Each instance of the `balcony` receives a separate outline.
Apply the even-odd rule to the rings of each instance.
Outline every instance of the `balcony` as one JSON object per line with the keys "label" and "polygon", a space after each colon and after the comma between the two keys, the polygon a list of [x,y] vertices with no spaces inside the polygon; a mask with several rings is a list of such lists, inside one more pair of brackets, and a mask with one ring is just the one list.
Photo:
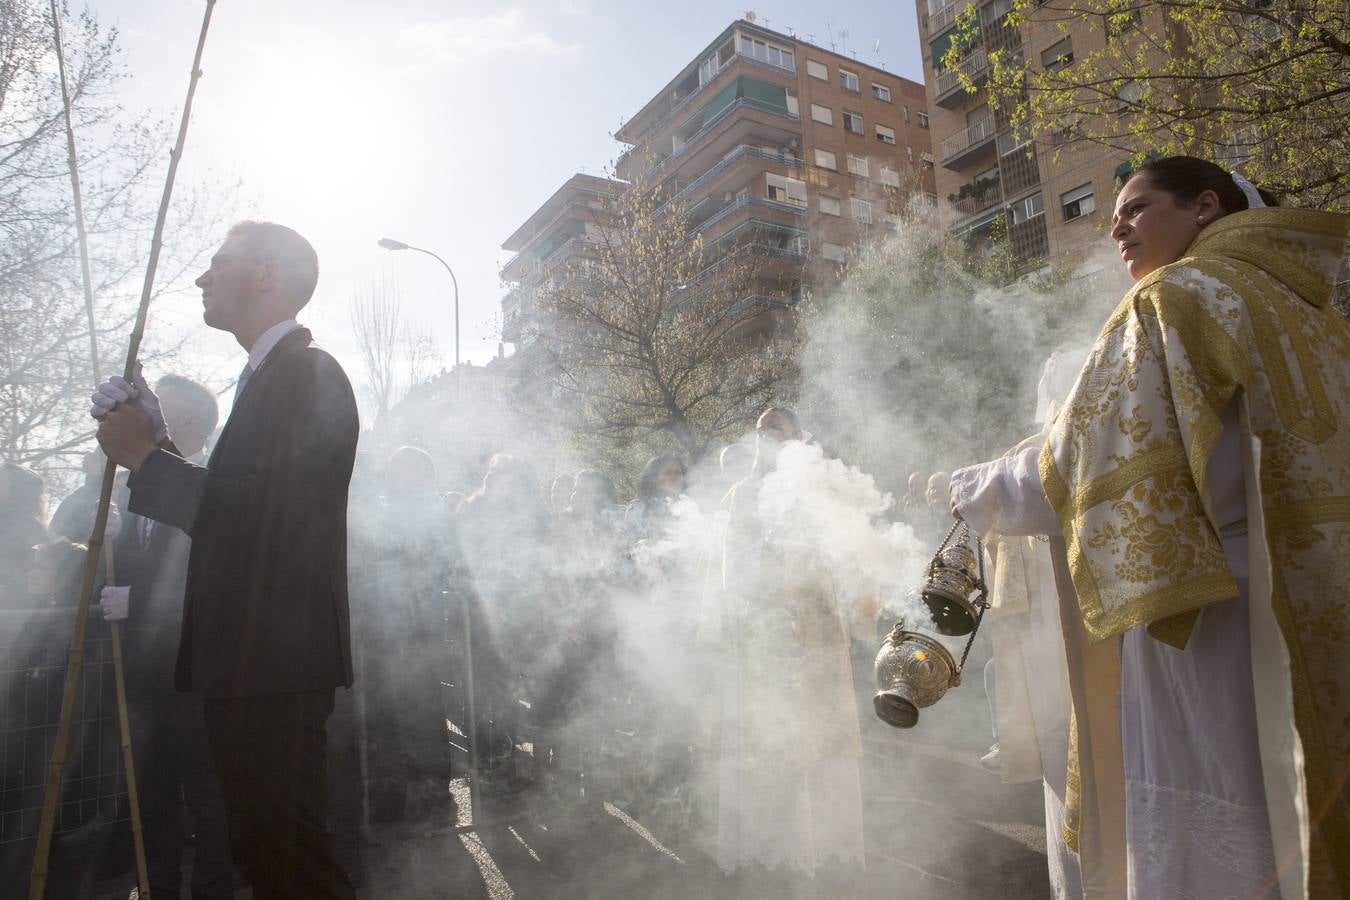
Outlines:
{"label": "balcony", "polygon": [[954,67],[950,67],[936,74],[934,102],[945,108],[953,108],[961,102],[966,95],[959,74],[963,72],[977,83],[986,75],[989,67],[988,56],[985,47],[979,47],[964,56]]}
{"label": "balcony", "polygon": [[1000,182],[996,177],[964,186],[961,190],[967,194],[950,201],[953,208],[961,219],[977,215],[1001,203],[1003,198]]}
{"label": "balcony", "polygon": [[992,156],[994,149],[994,137],[995,131],[994,120],[992,115],[979,120],[961,131],[943,140],[942,145],[942,162],[944,166],[955,170],[987,155]]}
{"label": "balcony", "polygon": [[520,254],[515,255],[502,267],[501,276],[504,280],[521,282],[538,280],[557,270],[579,252],[594,250],[604,245],[602,239],[579,235],[563,242],[539,259],[531,260]]}
{"label": "balcony", "polygon": [[[740,196],[691,228],[689,234],[690,238],[701,235],[707,237],[721,225],[735,218],[742,218],[738,214],[744,212],[745,221],[736,223],[738,227],[754,220],[754,216],[760,211],[786,215],[796,219],[808,215],[808,208],[804,205],[800,206],[751,196]],[[787,222],[769,219],[763,223],[772,226],[795,227]],[[715,243],[732,230],[709,238],[710,243]]]}
{"label": "balcony", "polygon": [[928,25],[929,31],[928,38],[930,39],[938,36],[952,27],[959,14],[974,3],[970,2],[963,3],[958,0],[953,1],[930,17]]}
{"label": "balcony", "polygon": [[800,169],[804,164],[803,159],[783,153],[771,153],[753,145],[742,144],[735,150],[683,188],[668,201],[652,213],[652,218],[657,219],[664,215],[672,204],[678,203],[712,182],[724,172],[741,160],[750,158],[762,160]]}
{"label": "balcony", "polygon": [[[633,141],[633,145],[618,156],[614,169],[620,178],[631,180],[630,168],[637,160],[637,153],[650,145],[660,135],[683,113],[689,110],[696,98],[712,96],[715,92],[708,89],[725,83],[729,72],[755,75],[757,70],[782,76],[795,76],[797,69],[757,59],[738,50],[731,60],[722,66],[712,78],[678,99],[673,106],[650,124]],[[783,86],[790,87],[794,83],[790,81]]]}

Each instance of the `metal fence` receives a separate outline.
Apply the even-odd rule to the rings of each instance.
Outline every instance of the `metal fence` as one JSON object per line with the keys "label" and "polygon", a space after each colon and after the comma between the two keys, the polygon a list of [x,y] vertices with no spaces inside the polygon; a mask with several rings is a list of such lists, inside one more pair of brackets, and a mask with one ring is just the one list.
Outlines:
{"label": "metal fence", "polygon": [[[75,613],[73,608],[0,610],[0,871],[0,894],[27,880],[60,713]],[[104,622],[92,616],[86,632],[85,657],[72,722],[72,731],[57,812],[52,866],[56,876],[58,861],[86,857],[84,846],[107,842],[110,831],[130,821],[125,776],[117,731],[115,686],[110,635]]]}

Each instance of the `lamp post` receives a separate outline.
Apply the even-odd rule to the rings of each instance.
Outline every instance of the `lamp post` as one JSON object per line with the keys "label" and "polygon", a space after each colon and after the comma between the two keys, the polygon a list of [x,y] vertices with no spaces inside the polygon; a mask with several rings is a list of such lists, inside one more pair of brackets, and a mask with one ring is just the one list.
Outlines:
{"label": "lamp post", "polygon": [[450,275],[454,289],[455,341],[455,367],[460,365],[459,295],[456,276],[447,262],[437,254],[431,251],[390,238],[382,238],[377,242],[380,247],[392,251],[411,250],[431,256],[439,262]]}

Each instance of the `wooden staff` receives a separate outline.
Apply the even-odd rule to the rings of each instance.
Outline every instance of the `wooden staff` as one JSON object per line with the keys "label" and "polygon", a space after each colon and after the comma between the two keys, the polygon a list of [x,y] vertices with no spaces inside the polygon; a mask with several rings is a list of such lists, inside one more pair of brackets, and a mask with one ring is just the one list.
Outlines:
{"label": "wooden staff", "polygon": [[[61,784],[62,771],[67,757],[76,692],[83,664],[85,635],[116,469],[116,464],[109,460],[105,468],[95,520],[85,560],[81,593],[65,678],[61,713],[50,761],[28,895],[29,900],[43,900],[48,874],[49,857]],[[162,242],[163,232],[178,167],[184,147],[194,94],[201,75],[200,64],[215,0],[206,0],[206,8],[196,48],[176,143],[171,153],[169,166],[153,233],[150,254],[137,315],[128,350],[124,372],[125,380],[132,381],[146,322]],[[115,632],[114,652],[119,656],[120,644]],[[119,679],[119,695],[124,694],[124,687]],[[128,765],[129,780],[135,776]]]}
{"label": "wooden staff", "polygon": [[[50,0],[68,151],[68,160],[81,265],[82,284],[90,338],[90,356],[96,386],[102,370],[97,340],[92,281],[75,137],[64,57],[60,11],[56,0]],[[120,622],[109,622],[113,656],[113,665],[120,741],[123,754],[139,894],[147,900],[151,897],[147,861],[134,762],[125,683]],[[104,543],[105,574],[107,583],[116,583],[115,564],[112,544]]]}

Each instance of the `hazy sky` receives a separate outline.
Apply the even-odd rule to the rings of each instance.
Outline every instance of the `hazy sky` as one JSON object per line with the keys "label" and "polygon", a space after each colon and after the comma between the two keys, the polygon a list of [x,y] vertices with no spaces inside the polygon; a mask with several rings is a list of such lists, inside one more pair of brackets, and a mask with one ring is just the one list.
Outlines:
{"label": "hazy sky", "polygon": [[[483,364],[497,352],[502,241],[574,171],[601,173],[619,149],[609,135],[748,7],[695,0],[673,3],[563,2],[503,5],[391,0],[219,0],[213,18],[179,183],[216,175],[242,180],[244,201],[258,216],[289,224],[315,242],[323,270],[316,300],[302,317],[360,378],[347,310],[355,287],[390,274],[402,288],[405,318],[434,337],[447,364],[454,358],[450,279],[429,256],[382,251],[375,240],[386,235],[439,252],[454,268],[460,284],[462,357]],[[93,9],[103,23],[118,24],[131,73],[129,105],[178,115],[204,4],[185,0],[94,0]],[[827,27],[841,47],[906,78],[923,79],[913,1],[779,2],[752,7],[761,23],[828,46]],[[226,338],[207,341],[211,352],[243,354]]]}

